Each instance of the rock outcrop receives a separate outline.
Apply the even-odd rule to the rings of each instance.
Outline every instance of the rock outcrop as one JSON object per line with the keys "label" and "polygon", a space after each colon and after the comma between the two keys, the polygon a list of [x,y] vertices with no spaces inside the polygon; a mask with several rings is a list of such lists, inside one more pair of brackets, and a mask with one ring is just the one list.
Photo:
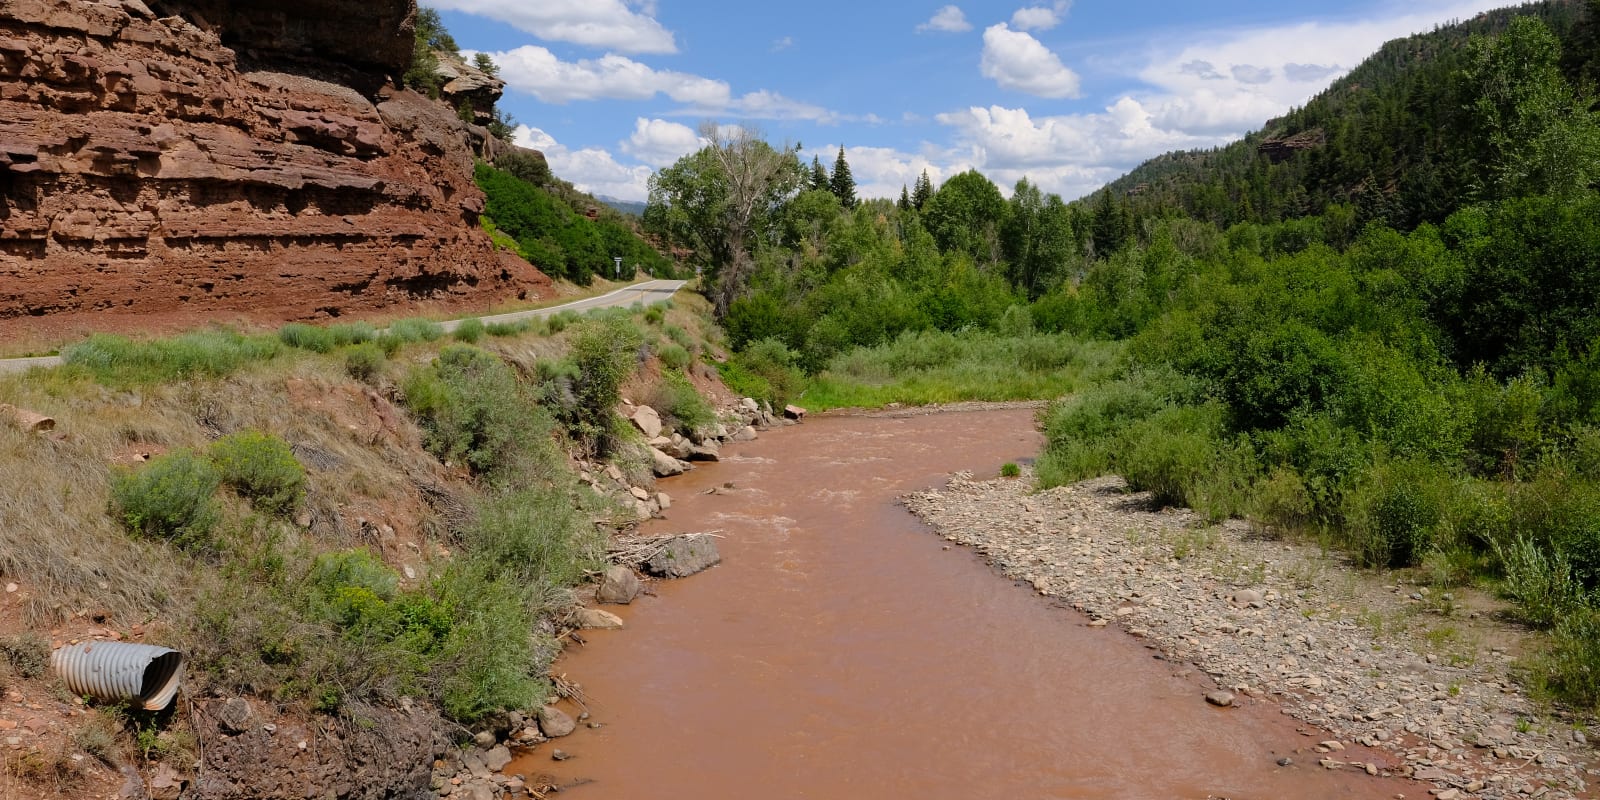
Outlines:
{"label": "rock outcrop", "polygon": [[1257,147],[1259,153],[1266,156],[1272,163],[1280,163],[1293,157],[1296,152],[1321,148],[1326,144],[1326,135],[1322,129],[1313,129],[1288,136],[1276,136],[1265,139]]}
{"label": "rock outcrop", "polygon": [[471,179],[475,140],[485,135],[443,104],[384,83],[409,61],[414,0],[292,0],[267,6],[199,0],[6,0],[0,3],[0,338],[123,327],[174,328],[209,319],[275,321],[334,317],[427,304],[449,306],[536,295],[550,282],[528,263],[495,249],[476,223],[484,198]]}

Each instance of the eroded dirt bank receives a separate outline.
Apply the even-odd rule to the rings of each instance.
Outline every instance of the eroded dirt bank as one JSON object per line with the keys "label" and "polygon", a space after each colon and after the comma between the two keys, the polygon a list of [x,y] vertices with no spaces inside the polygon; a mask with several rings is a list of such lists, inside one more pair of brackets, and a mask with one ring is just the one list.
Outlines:
{"label": "eroded dirt bank", "polygon": [[[1273,704],[1242,698],[1237,708],[1213,708],[1203,698],[1212,686],[1190,667],[1154,658],[1143,641],[1087,626],[1086,616],[1040,597],[1027,585],[998,579],[981,559],[944,543],[897,503],[902,494],[938,485],[953,470],[972,468],[988,474],[1039,449],[1031,410],[1008,410],[897,418],[820,418],[724,450],[723,461],[662,484],[675,498],[668,520],[652,523],[645,532],[719,531],[723,565],[687,580],[663,583],[628,607],[607,606],[627,620],[627,630],[585,632],[588,646],[570,648],[555,670],[582,685],[593,725],[553,743],[571,758],[552,762],[552,745],[542,746],[505,771],[552,775],[575,798],[1003,797],[1328,798],[1422,796],[1425,786],[1354,770],[1324,770],[1303,750],[1327,735],[1304,736]],[[1380,751],[1353,745],[1339,757],[1392,769],[1399,762]]]}
{"label": "eroded dirt bank", "polygon": [[[1163,655],[1247,704],[1277,709],[1323,731],[1302,742],[1312,752],[1293,755],[1296,769],[1349,771],[1375,764],[1380,773],[1415,777],[1439,798],[1589,797],[1591,752],[1581,731],[1542,716],[1508,676],[1515,634],[1471,611],[1464,598],[1392,582],[1395,576],[1360,572],[1311,546],[1265,539],[1240,521],[1211,527],[1187,511],[1151,510],[1147,495],[1127,493],[1120,479],[1108,478],[1031,494],[1032,478],[981,480],[960,474],[941,490],[911,494],[905,504],[951,541],[969,545],[1002,572],[1086,613],[1105,640],[1125,640],[1118,627],[1156,646]],[[1356,742],[1373,748],[1368,756],[1351,753]]]}

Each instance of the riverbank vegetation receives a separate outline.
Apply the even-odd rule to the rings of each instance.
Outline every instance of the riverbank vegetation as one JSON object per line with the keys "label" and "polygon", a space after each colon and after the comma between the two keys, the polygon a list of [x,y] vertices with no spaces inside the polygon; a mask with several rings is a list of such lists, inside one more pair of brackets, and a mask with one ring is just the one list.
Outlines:
{"label": "riverbank vegetation", "polygon": [[[606,530],[635,521],[634,510],[579,479],[571,457],[616,462],[634,486],[651,480],[639,435],[612,412],[625,385],[672,400],[665,415],[679,425],[714,424],[712,408],[689,385],[689,374],[716,336],[704,304],[691,299],[642,309],[616,309],[448,336],[425,319],[389,327],[287,325],[275,333],[249,335],[218,328],[159,340],[98,336],[67,350],[65,366],[0,378],[0,402],[46,412],[59,423],[54,436],[0,424],[0,470],[19,477],[0,500],[0,573],[22,583],[29,627],[82,626],[88,613],[126,635],[133,626],[186,653],[189,690],[245,696],[362,725],[370,709],[414,697],[463,727],[539,705],[555,691],[546,675],[575,586],[602,567]],[[182,716],[135,723],[191,743]],[[175,746],[153,756],[192,759],[195,753]]]}
{"label": "riverbank vegetation", "polygon": [[[1365,566],[1414,569],[1442,585],[1482,582],[1513,601],[1526,624],[1550,630],[1550,652],[1526,662],[1528,679],[1550,695],[1591,710],[1600,704],[1600,283],[1600,126],[1592,84],[1600,1],[1537,3],[1397,43],[1301,110],[1268,125],[1288,137],[1318,128],[1285,148],[1256,137],[1219,154],[1152,161],[1144,181],[1068,204],[1020,180],[1008,198],[978,172],[955,175],[936,188],[922,178],[896,202],[842,197],[817,158],[803,169],[796,150],[707,132],[712,145],[655,176],[645,224],[707,269],[735,355],[724,369],[730,384],[753,395],[819,406],[1063,396],[1044,417],[1049,443],[1038,470],[1046,487],[1116,471],[1163,502],[1192,506],[1213,519],[1244,516],[1271,530],[1301,532],[1346,549]],[[771,179],[755,191],[716,180],[727,164],[760,163]],[[1444,107],[1451,137],[1388,136],[1393,129],[1437,130],[1410,110]],[[1405,156],[1356,145],[1375,136],[1405,142]],[[1361,192],[1346,187],[1361,158],[1374,159]],[[725,207],[751,198],[756,211],[729,222]],[[1456,104],[1418,102],[1433,96],[1462,99]]]}

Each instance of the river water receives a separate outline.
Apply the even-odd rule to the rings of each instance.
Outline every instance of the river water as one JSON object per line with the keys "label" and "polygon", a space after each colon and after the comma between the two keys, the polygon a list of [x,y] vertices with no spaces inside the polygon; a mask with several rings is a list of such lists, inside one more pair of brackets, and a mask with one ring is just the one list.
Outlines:
{"label": "river water", "polygon": [[[961,547],[952,549],[896,503],[903,493],[937,486],[955,469],[993,477],[1003,463],[1033,457],[1042,445],[1029,410],[1005,410],[890,418],[855,416],[821,417],[724,450],[723,460],[661,484],[675,499],[667,520],[649,523],[646,533],[720,530],[723,565],[685,580],[653,583],[655,594],[612,609],[627,621],[627,630],[586,632],[587,646],[570,646],[555,668],[583,687],[596,729],[587,728],[530,752],[506,770],[571,786],[562,796],[585,799],[862,798],[1386,798],[1424,795],[1423,786],[1318,767],[1314,732],[1303,733],[1271,703],[1227,710],[1208,706],[1192,669],[1159,660],[1140,641],[1112,629],[1090,629],[1086,618],[1004,578]],[[559,764],[549,757],[555,746],[573,755]],[[731,480],[734,490],[702,493]]]}

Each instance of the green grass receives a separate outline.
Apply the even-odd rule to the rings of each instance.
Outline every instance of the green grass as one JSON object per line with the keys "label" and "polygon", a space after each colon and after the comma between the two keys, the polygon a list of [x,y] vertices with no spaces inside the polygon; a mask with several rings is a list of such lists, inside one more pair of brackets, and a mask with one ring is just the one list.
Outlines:
{"label": "green grass", "polygon": [[836,356],[825,371],[810,380],[797,400],[813,411],[844,407],[878,408],[892,403],[925,405],[972,401],[1009,401],[1053,399],[1075,392],[1106,376],[1122,348],[1118,343],[1084,342],[1065,335],[1002,337],[980,332],[961,333],[923,332],[907,334],[891,343],[872,348],[862,348]]}
{"label": "green grass", "polygon": [[97,382],[115,388],[126,388],[198,378],[225,377],[251,364],[276,358],[283,347],[275,336],[247,336],[225,328],[214,328],[161,339],[138,341],[116,335],[98,334],[63,350],[62,359],[68,367],[87,371]]}

